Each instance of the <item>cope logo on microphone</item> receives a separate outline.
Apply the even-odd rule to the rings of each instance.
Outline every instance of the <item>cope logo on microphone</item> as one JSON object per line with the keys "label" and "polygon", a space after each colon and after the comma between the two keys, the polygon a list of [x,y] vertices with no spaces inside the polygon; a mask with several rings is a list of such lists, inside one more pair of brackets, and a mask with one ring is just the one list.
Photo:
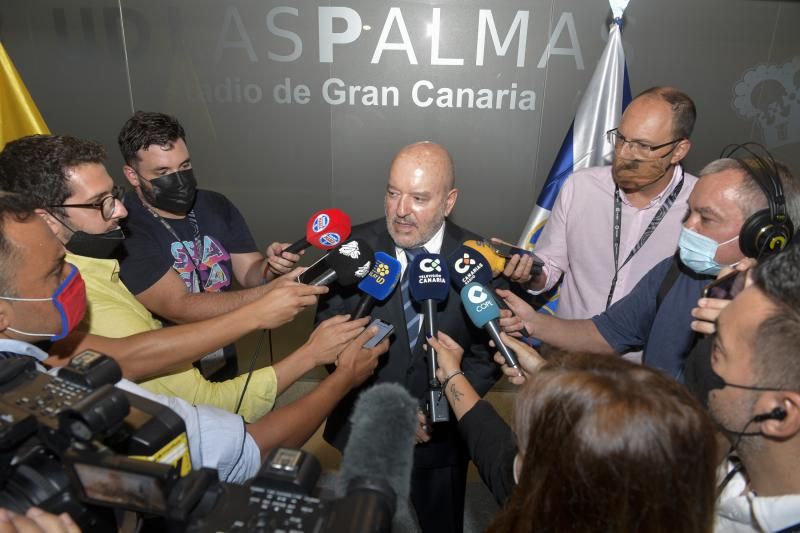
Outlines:
{"label": "cope logo on microphone", "polygon": [[389,274],[391,270],[389,266],[385,263],[376,260],[375,268],[369,272],[370,277],[374,279],[376,283],[380,285],[384,284],[386,280],[385,276]]}
{"label": "cope logo on microphone", "polygon": [[360,250],[357,241],[351,241],[346,243],[339,248],[339,253],[353,259],[358,259],[360,256]]}
{"label": "cope logo on microphone", "polygon": [[366,263],[358,268],[355,273],[355,277],[358,278],[363,278],[370,272],[371,268],[371,261],[367,261]]}
{"label": "cope logo on microphone", "polygon": [[315,219],[312,224],[312,229],[316,234],[326,229],[330,222],[330,218],[329,215],[323,213],[318,215]]}
{"label": "cope logo on microphone", "polygon": [[488,293],[480,286],[472,286],[467,293],[467,296],[470,302],[476,305],[476,311],[480,312],[494,305],[489,299]]}
{"label": "cope logo on microphone", "polygon": [[454,268],[458,274],[464,274],[470,269],[471,265],[474,265],[476,261],[470,257],[468,253],[464,253],[463,257],[456,261],[454,265]]}
{"label": "cope logo on microphone", "polygon": [[421,271],[428,273],[437,272],[441,272],[441,267],[439,259],[433,259],[427,258],[420,261],[419,266]]}
{"label": "cope logo on microphone", "polygon": [[322,245],[330,247],[337,245],[341,239],[340,234],[332,232],[328,232],[330,233],[326,233],[319,237],[319,241]]}

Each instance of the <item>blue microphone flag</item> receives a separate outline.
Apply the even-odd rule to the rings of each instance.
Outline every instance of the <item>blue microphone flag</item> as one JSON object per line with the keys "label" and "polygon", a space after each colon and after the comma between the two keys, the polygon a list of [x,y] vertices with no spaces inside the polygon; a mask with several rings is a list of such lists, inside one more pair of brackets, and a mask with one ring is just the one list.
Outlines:
{"label": "blue microphone flag", "polygon": [[500,314],[498,304],[488,289],[479,283],[473,282],[464,286],[461,291],[461,296],[462,302],[467,313],[474,325],[480,328],[484,326],[489,322],[495,319],[500,319]]}
{"label": "blue microphone flag", "polygon": [[493,278],[491,268],[488,262],[481,253],[472,248],[462,245],[453,252],[448,258],[447,263],[451,278],[451,282],[454,288],[459,292],[467,283],[476,282],[485,285],[491,284]]}
{"label": "blue microphone flag", "polygon": [[374,258],[374,263],[373,267],[367,276],[358,284],[358,288],[363,292],[371,296],[377,300],[385,300],[391,293],[399,281],[402,268],[400,262],[395,258],[383,252],[376,252]]}
{"label": "blue microphone flag", "polygon": [[446,265],[441,255],[424,253],[417,255],[409,267],[408,277],[410,294],[413,300],[420,302],[427,300],[433,300],[437,302],[441,302],[447,299],[449,292],[449,273]]}

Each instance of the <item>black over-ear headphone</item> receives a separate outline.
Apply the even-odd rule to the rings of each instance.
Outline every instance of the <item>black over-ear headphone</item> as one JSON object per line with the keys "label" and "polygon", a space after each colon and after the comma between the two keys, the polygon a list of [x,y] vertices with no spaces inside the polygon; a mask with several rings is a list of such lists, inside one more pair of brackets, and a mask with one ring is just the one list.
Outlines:
{"label": "black over-ear headphone", "polygon": [[[771,154],[757,142],[726,146],[722,151],[721,158],[734,158],[758,185],[768,200],[768,209],[762,209],[751,215],[744,223],[740,232],[739,244],[742,251],[747,257],[757,258],[779,252],[788,245],[794,234],[794,226],[787,213],[785,199],[777,165]],[[737,152],[744,152],[744,157],[734,157]],[[763,156],[754,151],[763,152]]]}
{"label": "black over-ear headphone", "polygon": [[775,407],[773,410],[767,413],[758,414],[753,417],[753,422],[762,422],[768,420],[784,420],[787,416],[786,410],[781,407]]}

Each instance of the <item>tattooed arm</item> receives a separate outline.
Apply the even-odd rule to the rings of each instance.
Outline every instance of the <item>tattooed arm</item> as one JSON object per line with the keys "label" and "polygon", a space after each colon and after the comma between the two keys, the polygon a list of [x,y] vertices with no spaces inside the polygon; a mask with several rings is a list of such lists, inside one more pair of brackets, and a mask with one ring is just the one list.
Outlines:
{"label": "tattooed arm", "polygon": [[426,340],[437,352],[439,368],[437,370],[437,378],[443,386],[444,392],[458,421],[471,410],[481,398],[460,369],[463,350],[453,339],[443,332],[439,332],[437,336]]}

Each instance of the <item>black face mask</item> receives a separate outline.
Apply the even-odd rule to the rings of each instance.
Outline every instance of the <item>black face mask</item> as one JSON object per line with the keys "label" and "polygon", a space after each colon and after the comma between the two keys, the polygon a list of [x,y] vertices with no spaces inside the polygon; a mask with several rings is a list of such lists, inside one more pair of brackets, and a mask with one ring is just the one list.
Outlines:
{"label": "black face mask", "polygon": [[150,187],[141,187],[142,193],[149,204],[155,208],[179,215],[183,215],[190,211],[195,200],[197,183],[192,168],[164,175],[149,181]]}
{"label": "black face mask", "polygon": [[82,231],[74,231],[71,237],[65,245],[66,249],[71,253],[76,255],[101,259],[108,259],[112,257],[115,251],[125,238],[125,236],[121,228],[117,228],[108,232],[100,234],[89,234]]}

